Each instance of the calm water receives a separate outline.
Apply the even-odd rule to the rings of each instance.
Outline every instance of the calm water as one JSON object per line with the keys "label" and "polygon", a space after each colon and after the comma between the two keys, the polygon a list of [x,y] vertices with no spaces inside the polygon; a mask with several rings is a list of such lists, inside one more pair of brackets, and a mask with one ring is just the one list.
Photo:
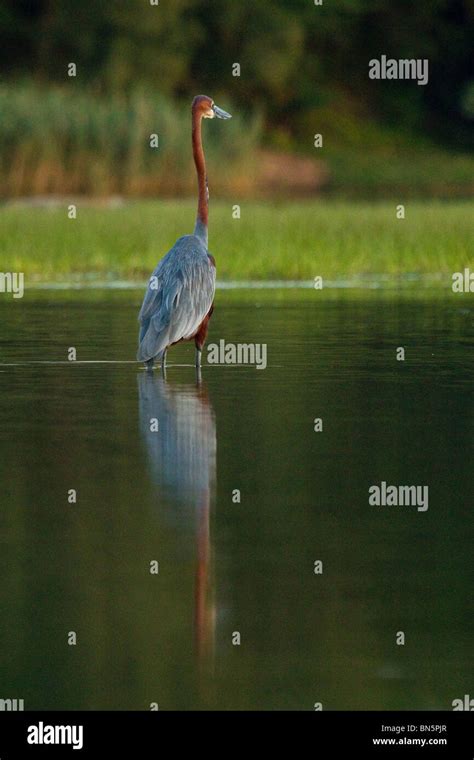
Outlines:
{"label": "calm water", "polygon": [[[24,698],[26,709],[148,709],[153,701],[162,709],[311,709],[317,701],[326,709],[449,709],[453,700],[473,691],[473,642],[472,398],[474,315],[469,296],[408,297],[383,294],[219,293],[209,341],[268,343],[268,368],[204,366],[199,386],[191,366],[170,366],[166,383],[133,364],[32,364],[67,360],[67,348],[76,347],[78,360],[133,360],[140,293],[46,293],[26,295],[23,301],[0,300],[0,473],[1,479],[0,698]],[[429,508],[369,506],[368,487],[380,483],[429,485]],[[170,362],[191,363],[192,347],[182,346],[170,353]],[[396,362],[396,347],[406,348],[406,362]],[[314,418],[323,418],[323,432],[314,432]],[[405,632],[405,646],[396,646],[397,631]],[[313,573],[315,560],[323,561],[323,575]],[[77,504],[68,503],[68,490],[77,490]],[[77,634],[77,646],[67,645],[71,630]],[[152,418],[158,418],[159,432],[149,430]],[[240,632],[240,647],[232,644],[233,633]],[[159,563],[158,575],[149,572],[153,560]],[[241,490],[240,504],[233,501],[234,488]]]}

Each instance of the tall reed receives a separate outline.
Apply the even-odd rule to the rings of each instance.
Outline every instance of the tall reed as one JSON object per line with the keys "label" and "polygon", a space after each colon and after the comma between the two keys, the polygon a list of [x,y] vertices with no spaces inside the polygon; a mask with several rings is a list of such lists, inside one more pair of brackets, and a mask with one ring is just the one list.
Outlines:
{"label": "tall reed", "polygon": [[[137,90],[129,97],[111,96],[104,97],[71,85],[62,89],[26,84],[0,85],[0,192],[3,197],[50,194],[86,194],[100,196],[119,194],[138,196],[156,195],[167,196],[183,195],[194,191],[195,179],[191,161],[190,132],[190,103],[173,102],[159,94]],[[205,130],[206,154],[219,170],[213,173],[212,190],[219,192],[245,191],[253,181],[251,165],[261,134],[261,122],[259,116],[241,116],[237,112],[227,124],[214,124]],[[158,134],[159,148],[150,147],[151,134]],[[232,112],[232,104],[224,102],[223,106]]]}

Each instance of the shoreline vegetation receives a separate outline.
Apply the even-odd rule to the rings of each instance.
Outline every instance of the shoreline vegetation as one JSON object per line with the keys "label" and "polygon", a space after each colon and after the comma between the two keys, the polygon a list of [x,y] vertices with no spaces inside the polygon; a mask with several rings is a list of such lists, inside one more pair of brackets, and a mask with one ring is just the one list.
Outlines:
{"label": "shoreline vegetation", "polygon": [[[405,202],[405,219],[397,218],[398,199],[390,202],[349,202],[338,200],[307,200],[295,202],[211,201],[210,216],[209,249],[216,257],[219,282],[280,280],[311,281],[320,276],[323,280],[367,283],[370,278],[419,282],[423,280],[446,285],[454,272],[461,271],[472,262],[472,203],[468,201]],[[117,200],[112,204],[76,202],[76,218],[69,218],[67,199],[51,205],[5,203],[0,209],[0,272],[24,272],[26,281],[39,283],[111,281],[144,282],[157,263],[180,236],[193,230],[196,207],[195,200],[123,201]],[[240,206],[240,219],[234,216],[236,202]]]}
{"label": "shoreline vegetation", "polygon": [[[177,100],[142,88],[123,95],[113,94],[102,97],[92,89],[75,85],[42,85],[30,82],[0,83],[0,199],[54,195],[75,195],[103,198],[119,195],[131,198],[150,197],[186,197],[195,192],[195,178],[191,155],[189,103],[184,99]],[[474,194],[474,155],[449,150],[419,134],[393,128],[351,111],[350,104],[326,105],[313,109],[303,137],[285,135],[280,126],[272,127],[258,108],[248,111],[224,99],[221,104],[234,115],[224,131],[217,125],[206,125],[204,138],[212,196],[230,198],[301,198],[319,195],[352,198],[393,198],[398,192],[407,198],[467,198]],[[323,135],[322,147],[314,148],[314,132]]]}

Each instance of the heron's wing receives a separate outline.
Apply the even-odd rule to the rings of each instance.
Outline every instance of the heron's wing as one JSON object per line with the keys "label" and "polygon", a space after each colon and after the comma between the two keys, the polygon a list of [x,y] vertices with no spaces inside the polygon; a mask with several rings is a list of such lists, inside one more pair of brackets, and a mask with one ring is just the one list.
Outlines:
{"label": "heron's wing", "polygon": [[164,258],[158,265],[150,278],[148,285],[140,311],[138,319],[141,324],[148,322],[153,315],[155,313],[160,309],[163,292],[163,272],[165,260]]}
{"label": "heron's wing", "polygon": [[203,320],[211,308],[215,291],[215,270],[207,255],[202,257],[190,258],[184,262],[180,272],[182,283],[180,290],[170,289],[171,312],[170,317],[170,343],[193,337],[198,330]]}
{"label": "heron's wing", "polygon": [[195,236],[187,236],[180,239],[159,264],[152,275],[142,306],[139,317],[141,323],[138,358],[145,361],[163,352],[168,345],[193,336],[211,307],[215,289],[215,270],[203,245]]}

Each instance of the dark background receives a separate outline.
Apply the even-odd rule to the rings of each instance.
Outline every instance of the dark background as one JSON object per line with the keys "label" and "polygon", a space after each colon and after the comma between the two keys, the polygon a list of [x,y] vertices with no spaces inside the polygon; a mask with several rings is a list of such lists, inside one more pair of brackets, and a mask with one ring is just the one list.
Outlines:
{"label": "dark background", "polygon": [[[386,162],[390,162],[390,186],[415,186],[426,194],[448,194],[472,194],[473,159],[467,154],[474,145],[474,2],[470,0],[336,0],[315,7],[313,0],[160,0],[158,7],[145,0],[37,0],[4,0],[0,5],[0,64],[3,73],[0,94],[0,146],[3,155],[4,195],[56,192],[163,194],[158,163],[154,170],[146,154],[137,161],[138,147],[130,148],[130,135],[146,120],[145,112],[154,103],[158,113],[176,114],[196,94],[204,91],[248,120],[249,139],[234,163],[250,155],[251,146],[284,153],[283,169],[273,153],[262,162],[263,185],[271,184],[267,175],[308,174],[308,186],[375,194],[387,181]],[[415,81],[375,81],[368,78],[368,61],[383,54],[390,58],[429,58],[429,85],[420,87]],[[100,188],[85,172],[73,181],[59,178],[59,168],[85,148],[88,154],[82,164],[103,159],[105,119],[113,152]],[[313,137],[318,131],[325,136],[324,155],[315,180],[308,166],[291,163],[289,155],[301,154],[316,159]],[[36,174],[25,143],[37,160],[46,140],[56,157],[44,156],[44,168]],[[184,179],[168,190],[171,194],[189,192]],[[27,176],[12,181],[10,175],[25,163]],[[75,62],[79,73],[74,80],[67,76],[67,64]],[[78,118],[72,99],[87,129],[78,139]],[[130,170],[125,182],[117,165],[125,161]],[[232,63],[241,64],[241,77],[232,77]],[[250,195],[262,184],[257,177],[247,188]],[[229,176],[227,190],[243,182]],[[149,168],[154,177],[144,180]]]}

